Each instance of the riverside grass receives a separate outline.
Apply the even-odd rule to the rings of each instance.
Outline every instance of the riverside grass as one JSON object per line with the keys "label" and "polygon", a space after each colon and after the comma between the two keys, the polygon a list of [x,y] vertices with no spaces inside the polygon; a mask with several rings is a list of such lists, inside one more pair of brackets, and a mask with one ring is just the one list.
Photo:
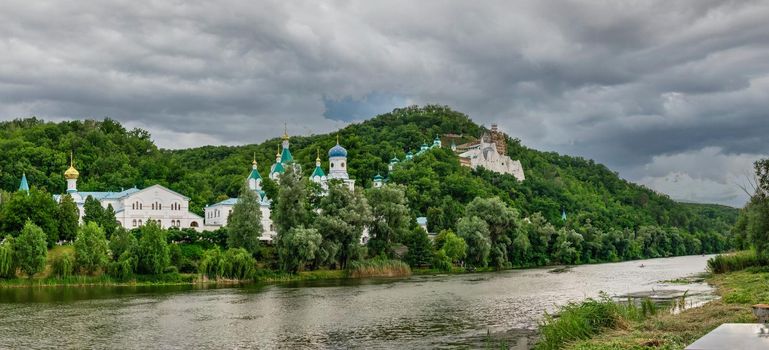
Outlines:
{"label": "riverside grass", "polygon": [[583,350],[610,350],[629,349],[633,350],[650,349],[673,350],[682,349],[714,329],[724,323],[751,323],[756,322],[751,309],[752,304],[769,302],[769,272],[761,268],[748,268],[742,271],[730,272],[719,274],[711,274],[706,278],[707,282],[715,286],[717,294],[721,296],[720,300],[712,301],[702,306],[684,310],[676,314],[661,312],[654,316],[635,320],[630,319],[612,327],[608,327],[587,339],[574,340],[563,344],[562,349]]}
{"label": "riverside grass", "polygon": [[765,266],[769,265],[769,260],[759,258],[754,250],[750,250],[746,251],[742,251],[729,254],[720,254],[708,260],[707,265],[708,271],[717,274],[735,271],[740,271],[750,267]]}
{"label": "riverside grass", "polygon": [[382,258],[377,258],[368,260],[352,262],[348,269],[348,276],[352,278],[375,277],[388,277],[411,276],[411,270],[409,265],[402,261]]}
{"label": "riverside grass", "polygon": [[575,340],[588,339],[606,329],[615,328],[626,328],[629,321],[638,321],[648,316],[656,314],[656,306],[648,300],[644,300],[639,308],[634,302],[622,303],[615,303],[607,294],[602,294],[599,299],[590,298],[578,303],[570,303],[560,308],[557,316],[546,315],[545,320],[540,326],[541,340],[536,344],[535,349],[540,350],[550,350],[561,349],[566,344]]}

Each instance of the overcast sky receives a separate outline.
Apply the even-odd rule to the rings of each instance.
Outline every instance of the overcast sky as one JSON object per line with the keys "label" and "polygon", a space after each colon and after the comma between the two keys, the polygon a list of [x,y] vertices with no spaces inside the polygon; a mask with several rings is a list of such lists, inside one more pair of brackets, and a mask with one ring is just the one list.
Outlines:
{"label": "overcast sky", "polygon": [[544,1],[306,1],[207,1],[195,6],[185,1],[7,1],[0,2],[0,120],[34,115],[51,120],[112,117],[131,127],[146,128],[161,147],[177,148],[211,144],[252,144],[280,135],[286,121],[292,134],[326,133],[353,122],[406,105],[435,103],[448,105],[487,125],[494,122],[530,147],[586,157],[608,165],[628,179],[669,194],[674,199],[741,206],[746,198],[737,185],[751,172],[753,161],[769,153],[769,1],[596,1],[574,2]]}

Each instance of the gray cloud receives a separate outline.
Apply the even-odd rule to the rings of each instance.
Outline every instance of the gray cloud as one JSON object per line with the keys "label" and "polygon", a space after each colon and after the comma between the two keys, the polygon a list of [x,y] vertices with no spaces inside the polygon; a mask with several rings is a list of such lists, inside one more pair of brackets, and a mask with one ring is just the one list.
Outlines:
{"label": "gray cloud", "polygon": [[754,159],[769,155],[767,106],[769,99],[769,3],[758,1],[730,2],[719,1],[643,2],[536,1],[471,3],[458,1],[254,2],[233,0],[198,4],[171,2],[106,2],[5,1],[0,7],[0,115],[4,119],[35,115],[53,120],[107,116],[150,130],[162,147],[251,143],[279,135],[283,121],[303,127],[290,132],[304,134],[327,132],[395,102],[448,104],[483,123],[498,122],[503,129],[532,147],[592,158],[620,171],[621,175],[681,199],[741,205],[745,200],[734,183]]}

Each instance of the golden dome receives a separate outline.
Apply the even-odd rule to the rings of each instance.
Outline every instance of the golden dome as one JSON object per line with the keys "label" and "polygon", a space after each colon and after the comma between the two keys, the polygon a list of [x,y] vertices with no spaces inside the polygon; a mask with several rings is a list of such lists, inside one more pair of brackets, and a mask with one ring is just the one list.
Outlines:
{"label": "golden dome", "polygon": [[74,158],[72,153],[71,152],[70,166],[64,173],[65,178],[68,179],[76,179],[79,177],[79,173],[74,167]]}
{"label": "golden dome", "polygon": [[79,176],[79,172],[72,166],[71,166],[65,171],[64,175],[66,179],[77,179]]}

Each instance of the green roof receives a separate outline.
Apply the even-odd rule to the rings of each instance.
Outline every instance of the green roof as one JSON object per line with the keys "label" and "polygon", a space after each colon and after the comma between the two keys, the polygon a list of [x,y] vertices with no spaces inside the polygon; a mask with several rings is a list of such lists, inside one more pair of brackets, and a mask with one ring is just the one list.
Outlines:
{"label": "green roof", "polygon": [[283,167],[282,163],[275,163],[274,167],[273,165],[272,173],[284,173],[285,171],[284,167]]}
{"label": "green roof", "polygon": [[314,170],[311,176],[311,178],[313,178],[317,176],[320,177],[324,177],[325,175],[324,171],[322,169],[319,165],[317,165]]}
{"label": "green roof", "polygon": [[293,161],[293,158],[291,153],[289,149],[284,147],[281,156],[281,162],[284,163],[289,163]]}
{"label": "green roof", "polygon": [[256,168],[253,168],[249,176],[249,179],[252,179],[257,180],[262,178],[260,174]]}
{"label": "green roof", "polygon": [[374,177],[375,182],[377,180],[382,180],[383,178],[380,174],[378,174],[375,176]]}

